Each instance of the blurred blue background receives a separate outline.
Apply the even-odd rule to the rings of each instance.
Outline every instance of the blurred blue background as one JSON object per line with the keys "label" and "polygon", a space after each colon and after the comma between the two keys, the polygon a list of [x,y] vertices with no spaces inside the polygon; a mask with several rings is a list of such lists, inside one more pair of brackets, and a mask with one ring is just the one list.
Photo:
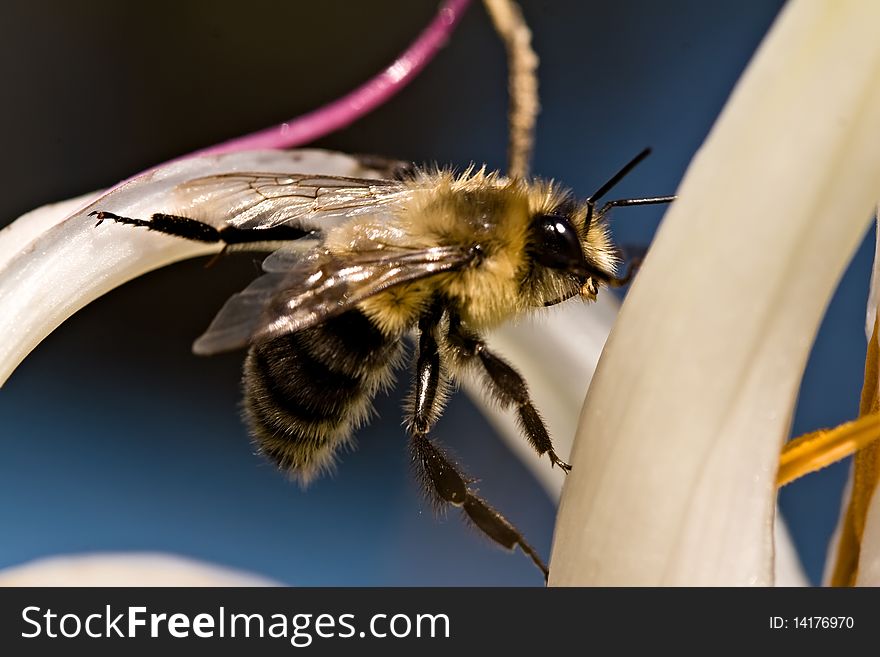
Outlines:
{"label": "blurred blue background", "polygon": [[[253,455],[238,414],[240,355],[201,359],[190,355],[190,345],[230,294],[243,287],[258,269],[253,257],[229,258],[208,271],[198,261],[179,264],[131,282],[80,311],[34,351],[0,392],[0,568],[46,555],[97,550],[164,550],[243,568],[295,585],[541,585],[541,575],[526,558],[497,550],[451,517],[437,523],[409,477],[405,434],[400,426],[402,388],[376,401],[381,418],[359,434],[357,450],[344,456],[336,477],[322,479],[303,492]],[[9,3],[0,10],[0,69],[4,85],[1,225],[38,205],[97,189],[182,153],[287,119],[335,98],[387,65],[432,17],[436,2],[204,2],[181,3],[55,2]],[[781,2],[619,1],[613,3],[523,0],[541,62],[541,104],[534,172],[564,181],[583,197],[641,148],[652,145],[655,153],[618,188],[619,196],[672,193]],[[506,144],[506,77],[503,51],[480,4],[474,4],[446,49],[412,86],[372,115],[317,144],[326,148],[464,165],[473,160],[503,169]],[[805,376],[793,434],[851,419],[857,412],[865,345],[863,323],[871,257],[870,238],[858,253],[830,307]],[[516,523],[543,554],[549,555],[555,507],[524,467],[506,449],[473,405],[461,394],[454,398],[435,432],[480,479],[480,491]],[[847,464],[839,464],[784,489],[781,504],[810,578],[818,582],[829,536],[837,519]],[[613,230],[620,243],[648,244],[661,217],[659,208],[618,211]],[[743,211],[748,211],[748,190],[742,190]]]}

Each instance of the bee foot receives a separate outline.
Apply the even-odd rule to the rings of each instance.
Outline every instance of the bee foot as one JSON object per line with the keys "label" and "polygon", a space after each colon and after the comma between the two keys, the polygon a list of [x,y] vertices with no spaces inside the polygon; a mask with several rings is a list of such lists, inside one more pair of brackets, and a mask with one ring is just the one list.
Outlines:
{"label": "bee foot", "polygon": [[561,468],[566,474],[571,471],[572,467],[571,465],[559,459],[555,452],[551,451],[550,450],[549,455],[551,462],[551,466],[557,466]]}

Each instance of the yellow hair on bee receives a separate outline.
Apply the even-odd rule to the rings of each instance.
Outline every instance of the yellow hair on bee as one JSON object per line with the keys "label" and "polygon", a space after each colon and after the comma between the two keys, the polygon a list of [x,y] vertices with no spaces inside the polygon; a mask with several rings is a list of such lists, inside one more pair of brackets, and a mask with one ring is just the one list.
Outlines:
{"label": "yellow hair on bee", "polygon": [[[400,335],[410,328],[437,294],[456,307],[463,321],[474,330],[480,331],[495,326],[514,315],[542,306],[551,299],[571,297],[580,290],[571,280],[544,268],[533,268],[528,250],[531,222],[536,215],[553,213],[571,198],[569,192],[550,181],[509,179],[498,173],[471,166],[459,175],[447,170],[421,171],[409,182],[405,204],[394,214],[356,219],[331,232],[325,243],[328,249],[343,260],[347,253],[361,252],[367,249],[426,249],[439,246],[478,247],[480,255],[475,265],[450,273],[440,273],[418,282],[401,284],[361,302],[358,307],[387,335]],[[603,271],[615,272],[616,252],[602,217],[596,217],[585,230],[586,205],[573,206],[570,219],[580,234],[582,246],[587,259]]]}
{"label": "yellow hair on bee", "polygon": [[364,301],[360,305],[361,310],[372,320],[383,333],[390,336],[401,335],[412,326],[415,317],[419,316],[427,307],[434,293],[435,286],[419,282],[415,282],[397,286]]}
{"label": "yellow hair on bee", "polygon": [[404,229],[419,241],[439,245],[479,245],[482,257],[476,266],[437,277],[437,289],[459,308],[462,318],[475,329],[492,326],[499,323],[518,310],[521,280],[528,264],[526,254],[530,212],[527,188],[519,182],[509,180],[497,173],[471,167],[459,176],[443,171],[417,178],[413,183],[420,191],[416,193],[404,219]]}

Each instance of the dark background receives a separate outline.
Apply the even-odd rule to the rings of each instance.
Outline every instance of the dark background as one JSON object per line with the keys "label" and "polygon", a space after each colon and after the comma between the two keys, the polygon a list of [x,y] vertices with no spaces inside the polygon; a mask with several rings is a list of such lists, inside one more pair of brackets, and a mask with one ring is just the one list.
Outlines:
{"label": "dark background", "polygon": [[[240,256],[206,271],[199,261],[182,263],[137,279],[83,309],[37,348],[0,392],[0,568],[45,555],[98,550],[164,550],[262,573],[295,585],[542,584],[529,560],[495,550],[453,517],[436,523],[410,479],[399,408],[401,390],[377,400],[380,419],[359,434],[359,449],[345,456],[337,474],[301,491],[253,455],[238,417],[239,354],[199,360],[189,348],[228,295],[244,286],[258,269],[254,259]],[[295,116],[343,94],[388,64],[432,17],[436,2],[251,1],[244,3],[5,2],[0,14],[0,78],[3,82],[0,225],[37,206],[100,188],[174,156]],[[586,196],[617,167],[648,144],[656,153],[620,186],[619,195],[671,194],[781,3],[774,1],[575,2],[523,0],[541,62],[542,105],[534,168],[539,175],[558,178]],[[476,2],[446,49],[407,90],[372,115],[317,144],[323,147],[459,165],[475,160],[503,169],[506,143],[506,83],[503,51],[480,4]],[[860,249],[831,306],[806,373],[793,434],[851,419],[857,410],[865,343],[862,327],[872,252],[868,242]],[[516,523],[544,555],[549,554],[555,507],[524,467],[510,454],[466,397],[457,395],[435,430],[438,438],[457,452],[480,480],[480,490]],[[819,580],[829,534],[836,523],[846,465],[837,465],[784,489],[781,503],[812,580]],[[613,230],[621,243],[648,244],[661,215],[659,208],[619,212]]]}

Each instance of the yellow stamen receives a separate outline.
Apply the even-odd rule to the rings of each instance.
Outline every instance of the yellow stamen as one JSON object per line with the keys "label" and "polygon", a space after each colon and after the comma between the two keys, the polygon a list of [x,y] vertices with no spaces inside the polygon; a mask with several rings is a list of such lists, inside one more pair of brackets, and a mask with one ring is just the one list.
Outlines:
{"label": "yellow stamen", "polygon": [[830,429],[825,429],[805,434],[791,441],[784,446],[777,475],[777,485],[781,487],[805,475],[816,471],[845,458],[880,439],[880,414],[872,414]]}

